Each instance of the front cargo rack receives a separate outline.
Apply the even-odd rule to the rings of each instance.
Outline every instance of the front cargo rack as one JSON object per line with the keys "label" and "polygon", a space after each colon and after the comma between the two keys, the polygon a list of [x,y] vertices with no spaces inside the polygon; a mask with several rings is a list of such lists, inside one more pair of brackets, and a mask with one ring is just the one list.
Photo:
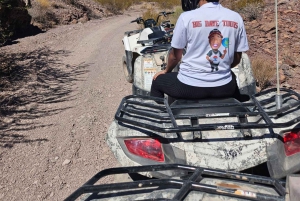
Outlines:
{"label": "front cargo rack", "polygon": [[[249,101],[243,103],[239,102],[234,99],[230,99],[223,101],[218,100],[214,101],[210,100],[194,102],[186,102],[186,104],[169,105],[167,99],[159,98],[148,96],[131,95],[123,98],[115,115],[115,119],[119,122],[141,128],[162,133],[175,133],[182,139],[181,132],[190,132],[214,130],[253,129],[258,129],[267,128],[271,129],[291,126],[300,121],[300,115],[285,122],[274,123],[270,117],[272,115],[279,115],[291,110],[296,110],[300,104],[300,95],[296,92],[292,90],[283,88],[281,89],[284,104],[282,108],[278,109],[266,106],[275,102],[275,95],[276,89],[272,88],[263,92],[253,95]],[[238,117],[236,122],[227,122],[217,123],[217,122],[209,124],[201,123],[201,119],[210,118],[226,118],[229,117]],[[188,125],[177,125],[177,120],[183,120],[184,118],[196,123]],[[196,113],[186,114],[178,112],[178,110],[190,110],[205,111],[202,113]],[[171,126],[165,127],[164,128],[163,123],[153,124],[153,121],[160,122],[171,121]],[[248,122],[248,117],[259,117],[260,122]],[[216,111],[211,114],[210,110]]]}
{"label": "front cargo rack", "polygon": [[[101,200],[105,198],[109,198],[109,200],[116,200],[116,198],[114,197],[134,195],[134,200],[138,199],[139,200],[171,200],[176,201],[185,200],[191,192],[200,192],[212,195],[217,195],[246,200],[271,201],[281,201],[285,200],[286,190],[286,182],[281,180],[273,179],[268,177],[218,170],[199,167],[186,165],[172,164],[165,164],[161,165],[135,166],[130,167],[110,168],[99,172],[64,200],[67,201],[73,201],[85,194],[85,200]],[[94,184],[102,178],[109,175],[124,174],[159,171],[164,171],[166,170],[177,170],[186,171],[190,173],[183,178],[151,179],[136,181],[119,183],[101,184]],[[146,196],[146,199],[141,199],[141,194],[145,194],[148,190],[152,192],[159,190],[167,191],[169,189],[176,189],[175,192],[167,197],[159,194],[155,196]],[[205,178],[210,178],[221,179],[222,184],[235,181],[238,185],[214,185],[202,183]],[[274,190],[274,194],[261,193],[254,191],[248,191],[246,186],[250,186],[253,185],[257,185],[258,189],[262,186]],[[133,200],[128,198],[124,200]],[[198,201],[200,198],[198,195]]]}

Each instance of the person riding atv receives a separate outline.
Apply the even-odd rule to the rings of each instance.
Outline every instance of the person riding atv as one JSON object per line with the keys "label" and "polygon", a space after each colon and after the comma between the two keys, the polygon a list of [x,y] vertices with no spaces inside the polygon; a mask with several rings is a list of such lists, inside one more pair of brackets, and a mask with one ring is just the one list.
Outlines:
{"label": "person riding atv", "polygon": [[[167,65],[165,70],[159,72],[154,75],[150,95],[163,98],[165,94],[176,99],[197,99],[212,98],[239,97],[239,91],[236,80],[230,70],[241,62],[242,52],[249,50],[247,37],[242,17],[237,13],[221,6],[218,0],[195,0],[193,1],[182,1],[184,10],[195,8],[190,5],[185,5],[191,2],[198,7],[197,9],[187,12],[181,14],[176,24],[173,34],[171,45],[173,48],[169,55]],[[182,61],[179,67],[179,72],[171,72],[180,61]],[[182,57],[184,48],[186,48],[186,54]]]}

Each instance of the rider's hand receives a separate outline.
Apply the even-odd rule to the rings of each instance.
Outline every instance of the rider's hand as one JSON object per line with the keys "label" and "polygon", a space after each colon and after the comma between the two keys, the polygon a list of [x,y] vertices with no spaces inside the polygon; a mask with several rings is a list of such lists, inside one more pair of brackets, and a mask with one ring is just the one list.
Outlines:
{"label": "rider's hand", "polygon": [[225,55],[227,52],[226,48],[223,52]]}
{"label": "rider's hand", "polygon": [[154,75],[153,80],[154,80],[160,75],[168,73],[164,70],[159,72],[158,72]]}

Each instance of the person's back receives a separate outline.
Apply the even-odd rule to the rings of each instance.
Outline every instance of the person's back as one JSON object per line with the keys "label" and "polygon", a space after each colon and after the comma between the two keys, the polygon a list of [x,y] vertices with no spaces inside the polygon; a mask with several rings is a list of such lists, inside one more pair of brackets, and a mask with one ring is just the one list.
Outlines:
{"label": "person's back", "polygon": [[[167,65],[166,70],[157,73],[153,79],[151,91],[151,96],[162,97],[164,93],[172,97],[177,98],[193,99],[210,98],[232,97],[239,93],[235,79],[232,78],[231,68],[237,65],[240,61],[241,57],[241,53],[248,50],[248,45],[247,38],[242,18],[239,14],[228,9],[219,4],[218,0],[214,0],[215,2],[211,2],[212,0],[199,0],[201,1],[181,0],[188,4],[193,2],[200,7],[194,10],[185,12],[180,15],[175,27],[171,45],[174,49],[170,54]],[[181,61],[179,73],[170,73],[179,61]],[[186,53],[181,59],[184,48],[186,48]]]}
{"label": "person's back", "polygon": [[234,52],[242,52],[247,50],[248,46],[247,42],[240,43],[240,40],[247,40],[242,19],[239,14],[228,9],[217,3],[207,3],[199,8],[191,11],[185,12],[179,18],[174,31],[175,32],[181,29],[180,25],[185,27],[186,33],[174,35],[172,42],[172,47],[180,49],[186,46],[186,53],[183,57],[180,66],[180,71],[178,77],[179,80],[186,84],[194,86],[210,87],[219,86],[227,83],[231,80],[230,69],[234,56]]}

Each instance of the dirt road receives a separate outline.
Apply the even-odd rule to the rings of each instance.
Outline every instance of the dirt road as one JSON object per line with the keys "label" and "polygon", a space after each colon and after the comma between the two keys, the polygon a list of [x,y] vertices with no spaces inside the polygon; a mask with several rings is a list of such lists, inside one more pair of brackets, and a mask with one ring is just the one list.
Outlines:
{"label": "dirt road", "polygon": [[[1,172],[0,187],[0,200],[18,201],[23,200],[62,200],[97,172],[103,169],[116,166],[116,160],[104,141],[107,129],[122,98],[131,93],[131,85],[125,81],[121,65],[121,60],[123,52],[123,46],[121,40],[125,31],[137,29],[137,25],[128,23],[140,15],[134,12],[130,15],[117,16],[107,19],[90,21],[84,24],[78,24],[59,27],[38,35],[24,38],[17,41],[18,43],[1,48],[0,50],[14,57],[14,65],[24,69],[28,81],[12,91],[0,92],[19,104],[1,117],[2,126],[1,130],[0,163]],[[35,74],[26,74],[26,69],[35,69]],[[106,178],[105,182],[112,178]]]}

